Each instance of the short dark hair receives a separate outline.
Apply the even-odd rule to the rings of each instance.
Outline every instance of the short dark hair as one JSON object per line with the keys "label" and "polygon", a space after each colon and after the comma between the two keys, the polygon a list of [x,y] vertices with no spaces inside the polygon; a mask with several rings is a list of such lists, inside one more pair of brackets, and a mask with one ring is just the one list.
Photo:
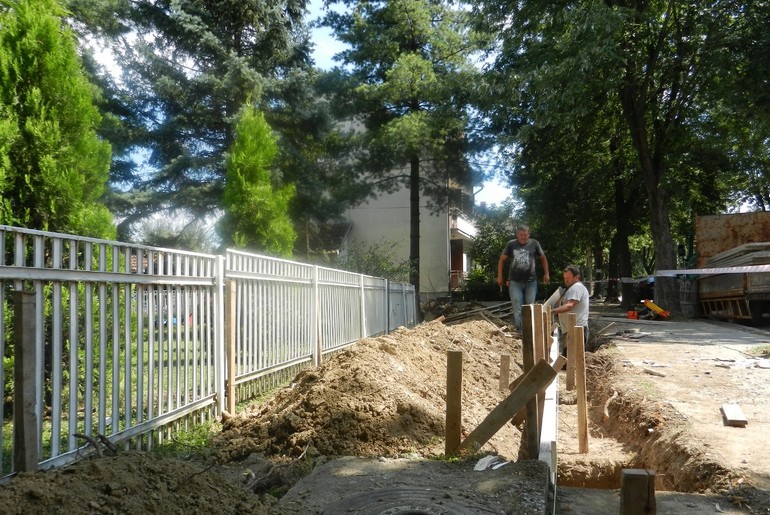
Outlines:
{"label": "short dark hair", "polygon": [[571,264],[566,267],[565,266],[564,272],[569,272],[573,274],[574,276],[579,277],[581,276],[580,269],[577,265],[576,265]]}
{"label": "short dark hair", "polygon": [[526,225],[521,224],[516,227],[516,231],[514,232],[518,233],[520,231],[525,231],[529,233],[530,231],[529,227]]}

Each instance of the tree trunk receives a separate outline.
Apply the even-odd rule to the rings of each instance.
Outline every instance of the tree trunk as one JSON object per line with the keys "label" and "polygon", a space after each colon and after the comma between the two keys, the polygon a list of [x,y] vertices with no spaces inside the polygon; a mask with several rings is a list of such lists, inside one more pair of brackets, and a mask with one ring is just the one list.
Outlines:
{"label": "tree trunk", "polygon": [[410,163],[410,253],[409,257],[410,267],[410,283],[414,285],[417,298],[419,299],[420,279],[420,171],[419,156],[411,156]]}

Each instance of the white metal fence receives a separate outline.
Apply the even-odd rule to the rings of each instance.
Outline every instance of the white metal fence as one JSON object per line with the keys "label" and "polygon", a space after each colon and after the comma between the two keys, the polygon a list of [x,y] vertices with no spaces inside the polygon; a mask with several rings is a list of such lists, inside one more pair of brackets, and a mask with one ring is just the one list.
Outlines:
{"label": "white metal fence", "polygon": [[3,316],[0,320],[0,383],[3,387],[0,477],[19,470],[60,465],[75,460],[89,440],[147,448],[166,439],[179,420],[204,419],[218,413],[235,402],[235,387],[294,366],[317,365],[323,355],[367,336],[381,334],[402,325],[409,326],[417,322],[414,287],[374,277],[231,250],[221,256],[166,249],[31,230],[0,226],[0,288],[3,293]]}

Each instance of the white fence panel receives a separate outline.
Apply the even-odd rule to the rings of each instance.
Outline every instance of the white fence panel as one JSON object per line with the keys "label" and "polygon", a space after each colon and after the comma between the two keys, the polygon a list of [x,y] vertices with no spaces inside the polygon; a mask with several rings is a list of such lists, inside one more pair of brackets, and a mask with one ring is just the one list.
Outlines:
{"label": "white fence panel", "polygon": [[235,323],[236,345],[236,382],[241,383],[296,364],[311,361],[314,341],[314,266],[232,250],[228,250],[226,256],[227,279],[236,281],[236,319]]}
{"label": "white fence panel", "polygon": [[[3,294],[4,315],[0,321],[0,354],[10,360],[12,355],[7,346],[14,332],[23,330],[14,326],[9,292],[16,291],[34,292],[35,378],[29,383],[36,393],[34,410],[39,444],[37,452],[41,466],[54,466],[72,461],[87,443],[85,437],[96,439],[103,437],[117,443],[151,431],[177,418],[213,406],[217,387],[213,367],[217,356],[218,327],[212,307],[217,256],[139,246],[89,238],[0,226],[0,287]],[[0,371],[4,399],[13,398],[13,370]],[[0,463],[0,477],[12,471],[11,460],[5,452]],[[0,405],[0,417],[7,428],[10,414]],[[0,448],[8,449],[3,434],[12,434],[4,430],[0,435]]]}
{"label": "white fence panel", "polygon": [[[381,334],[399,326],[416,324],[415,287],[349,272],[230,250],[221,256],[158,248],[5,226],[0,226],[0,290],[4,316],[0,317],[0,354],[8,364],[21,349],[14,348],[15,337],[23,334],[33,349],[23,352],[34,364],[34,377],[24,377],[25,389],[34,400],[32,417],[37,448],[31,444],[39,467],[53,467],[73,461],[85,450],[86,442],[101,439],[148,449],[171,435],[171,424],[194,415],[202,418],[222,412],[225,405],[225,322],[225,282],[234,281],[236,299],[230,321],[235,335],[235,383],[246,383],[296,365],[319,364],[323,354],[335,351],[366,336]],[[0,478],[16,471],[13,455],[18,453],[13,440],[15,398],[13,368],[5,364],[0,370],[3,392],[0,413],[3,429],[0,433]],[[32,324],[14,324],[14,292],[25,292],[25,302],[34,298]]]}
{"label": "white fence panel", "polygon": [[317,277],[319,289],[319,315],[321,347],[323,353],[329,352],[352,343],[366,336],[364,317],[364,307],[362,298],[361,275],[351,272],[317,267]]}

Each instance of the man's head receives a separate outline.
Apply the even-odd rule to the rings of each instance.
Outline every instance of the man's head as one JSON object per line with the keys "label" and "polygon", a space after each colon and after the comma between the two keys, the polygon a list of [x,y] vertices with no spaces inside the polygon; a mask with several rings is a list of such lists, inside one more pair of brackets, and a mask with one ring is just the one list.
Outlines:
{"label": "man's head", "polygon": [[565,286],[569,287],[575,283],[580,281],[580,269],[575,265],[569,265],[564,269],[563,274],[564,282]]}
{"label": "man's head", "polygon": [[519,225],[516,229],[516,238],[519,243],[523,245],[529,242],[529,230],[528,226],[524,225]]}

